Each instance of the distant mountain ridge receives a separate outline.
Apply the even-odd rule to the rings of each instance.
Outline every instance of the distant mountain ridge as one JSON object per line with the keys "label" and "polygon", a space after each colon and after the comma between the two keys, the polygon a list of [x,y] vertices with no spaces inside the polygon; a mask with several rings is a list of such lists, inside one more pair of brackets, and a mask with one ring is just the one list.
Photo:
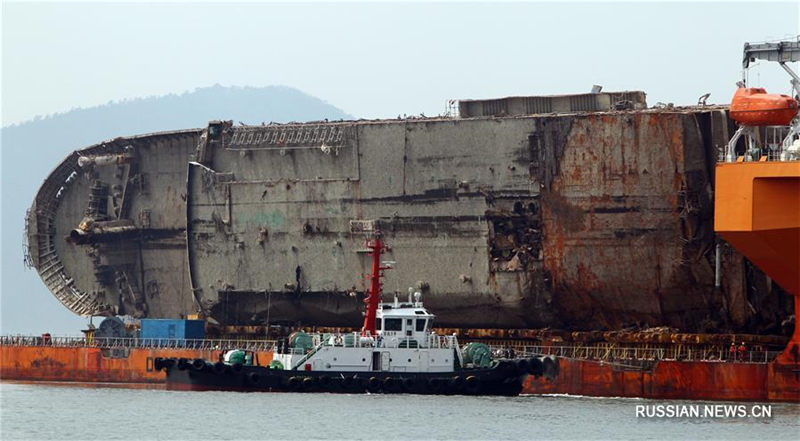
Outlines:
{"label": "distant mountain ridge", "polygon": [[[207,121],[213,119],[235,119],[250,124],[273,121],[278,122],[303,121],[317,119],[349,119],[353,117],[340,109],[294,88],[282,86],[248,87],[214,85],[181,93],[112,101],[104,105],[77,108],[44,116],[38,116],[30,120],[5,126],[1,130],[22,129],[34,125],[48,124],[54,128],[63,122],[71,122],[89,119],[99,124],[110,123],[114,125],[135,126],[157,131],[175,129],[164,125],[184,122],[189,127],[203,127]],[[137,118],[121,121],[118,116],[130,117],[133,112],[138,112]],[[127,134],[116,133],[111,136],[123,136]]]}
{"label": "distant mountain ridge", "polygon": [[353,119],[351,115],[334,106],[291,87],[279,86],[255,87],[228,87],[217,85],[183,93],[118,101],[99,106],[75,109],[0,128],[2,167],[0,177],[2,181],[1,207],[2,225],[2,277],[0,283],[0,333],[39,333],[45,331],[76,334],[84,320],[75,317],[48,292],[34,270],[23,271],[22,245],[25,213],[41,183],[55,166],[70,152],[114,137],[182,129],[204,127],[209,120],[220,119],[246,123],[306,121],[328,119]]}

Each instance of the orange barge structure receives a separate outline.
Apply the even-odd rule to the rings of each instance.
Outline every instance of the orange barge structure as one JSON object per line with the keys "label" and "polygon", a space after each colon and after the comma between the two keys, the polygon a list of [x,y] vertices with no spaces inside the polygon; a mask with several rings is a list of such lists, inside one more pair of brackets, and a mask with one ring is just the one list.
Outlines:
{"label": "orange barge structure", "polygon": [[215,340],[205,340],[194,342],[164,341],[160,344],[139,345],[132,339],[98,339],[94,341],[81,338],[2,337],[0,341],[0,376],[1,380],[92,383],[112,383],[132,387],[141,386],[164,387],[164,373],[154,369],[153,365],[155,357],[169,357],[193,359],[198,358],[216,359],[221,352],[220,348],[244,348],[255,352],[259,363],[268,365],[272,358],[273,341]]}
{"label": "orange barge structure", "polygon": [[[529,353],[558,355],[560,363],[559,376],[554,380],[530,377],[524,386],[524,394],[565,394],[604,397],[635,397],[659,399],[680,399],[800,402],[800,372],[796,363],[783,363],[777,351],[749,351],[739,360],[728,360],[728,354],[723,346],[713,350],[692,350],[690,346],[670,345],[666,347],[632,348],[597,345],[583,346],[574,344],[569,346],[517,346],[518,350]],[[164,388],[164,373],[154,369],[153,362],[158,357],[217,359],[226,348],[245,348],[255,351],[258,365],[268,365],[272,358],[273,341],[205,340],[196,344],[188,343],[195,348],[183,348],[159,346],[141,347],[132,339],[118,339],[90,343],[82,338],[56,338],[46,341],[39,337],[3,337],[0,346],[0,378],[7,380],[40,382],[103,383],[127,387]]]}

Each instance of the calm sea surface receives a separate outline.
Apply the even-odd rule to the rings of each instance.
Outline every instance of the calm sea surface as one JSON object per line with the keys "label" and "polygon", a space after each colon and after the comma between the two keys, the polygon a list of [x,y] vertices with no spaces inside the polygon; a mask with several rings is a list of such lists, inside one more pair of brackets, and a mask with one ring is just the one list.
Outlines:
{"label": "calm sea surface", "polygon": [[673,405],[710,403],[554,396],[505,398],[489,397],[424,397],[408,395],[365,395],[240,393],[222,392],[180,392],[107,388],[87,388],[59,385],[0,383],[0,439],[179,439],[202,440],[243,439],[326,439],[414,440],[423,439],[614,439],[791,440],[800,439],[800,404],[772,404],[772,418],[636,418],[636,405]]}

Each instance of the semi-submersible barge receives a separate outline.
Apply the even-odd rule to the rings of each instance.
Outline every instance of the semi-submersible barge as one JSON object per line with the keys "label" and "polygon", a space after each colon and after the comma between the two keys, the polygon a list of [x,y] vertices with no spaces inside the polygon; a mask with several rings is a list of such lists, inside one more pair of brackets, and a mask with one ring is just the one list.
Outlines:
{"label": "semi-submersible barge", "polygon": [[[532,335],[530,328],[555,328],[588,332],[664,326],[701,334],[633,341],[621,346],[607,340],[584,348],[580,338],[569,344],[547,337],[523,341],[540,345],[535,351],[572,351],[556,382],[529,381],[524,391],[672,398],[800,400],[797,331],[780,357],[753,351],[745,361],[723,363],[727,345],[716,342],[721,334],[779,334],[791,325],[793,282],[798,263],[796,243],[800,222],[793,214],[800,162],[781,156],[790,149],[777,143],[759,151],[750,144],[770,130],[756,129],[726,152],[733,162],[714,166],[737,129],[724,106],[646,109],[643,92],[623,92],[554,97],[522,97],[460,103],[460,117],[238,126],[217,121],[202,129],[119,138],[78,151],[64,159],[42,186],[27,217],[27,258],[56,297],[78,314],[127,314],[136,317],[203,317],[220,333],[246,329],[262,334],[270,324],[346,326],[360,316],[367,259],[360,245],[365,227],[380,225],[393,244],[388,257],[403,263],[385,280],[389,291],[414,283],[437,313],[440,325],[479,335]],[[64,355],[62,366],[86,366],[86,378],[102,378],[109,348],[86,347],[51,359],[50,348],[4,345],[4,378],[19,378]],[[799,61],[798,42],[745,46],[746,58]],[[134,358],[170,357],[180,349],[138,348],[135,342],[126,351]],[[750,259],[714,237],[715,208],[718,232]],[[190,357],[207,358],[219,355],[211,347]],[[734,201],[743,197],[752,202],[744,212]],[[130,375],[150,379],[151,370]],[[774,248],[777,258],[757,251]],[[41,377],[64,375],[55,368]]]}

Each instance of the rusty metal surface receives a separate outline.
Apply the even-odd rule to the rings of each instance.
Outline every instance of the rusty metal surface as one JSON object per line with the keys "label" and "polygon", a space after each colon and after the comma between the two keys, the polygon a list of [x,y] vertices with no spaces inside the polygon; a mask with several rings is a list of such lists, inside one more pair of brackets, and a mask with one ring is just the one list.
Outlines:
{"label": "rusty metal surface", "polygon": [[[221,325],[292,324],[350,326],[360,321],[367,259],[362,250],[364,233],[353,227],[374,219],[385,232],[395,270],[387,273],[385,291],[405,294],[409,285],[421,290],[427,306],[437,313],[438,326],[465,328],[558,328],[572,330],[618,330],[630,325],[669,326],[685,332],[743,332],[779,334],[790,310],[789,297],[729,248],[724,253],[722,290],[713,289],[713,165],[718,149],[727,142],[729,124],[725,108],[711,107],[488,118],[354,121],[240,127],[213,121],[206,130],[190,130],[116,139],[69,155],[44,183],[28,216],[29,258],[55,296],[76,313],[126,313],[141,317],[182,317],[198,313]],[[65,240],[99,206],[90,200],[93,188],[106,201],[100,222],[121,221],[136,228],[107,241],[114,234],[104,230],[95,239]],[[124,154],[130,158],[116,164],[78,167],[78,156]]]}
{"label": "rusty metal surface", "polygon": [[780,379],[789,385],[788,393],[775,387],[776,379],[770,373],[772,365],[748,363],[661,361],[649,369],[620,368],[611,363],[574,359],[561,359],[558,381],[550,381],[542,377],[529,377],[524,386],[523,393],[534,394],[571,394],[604,397],[637,397],[655,399],[721,400],[742,401],[777,401],[798,402],[797,381],[787,377]]}

